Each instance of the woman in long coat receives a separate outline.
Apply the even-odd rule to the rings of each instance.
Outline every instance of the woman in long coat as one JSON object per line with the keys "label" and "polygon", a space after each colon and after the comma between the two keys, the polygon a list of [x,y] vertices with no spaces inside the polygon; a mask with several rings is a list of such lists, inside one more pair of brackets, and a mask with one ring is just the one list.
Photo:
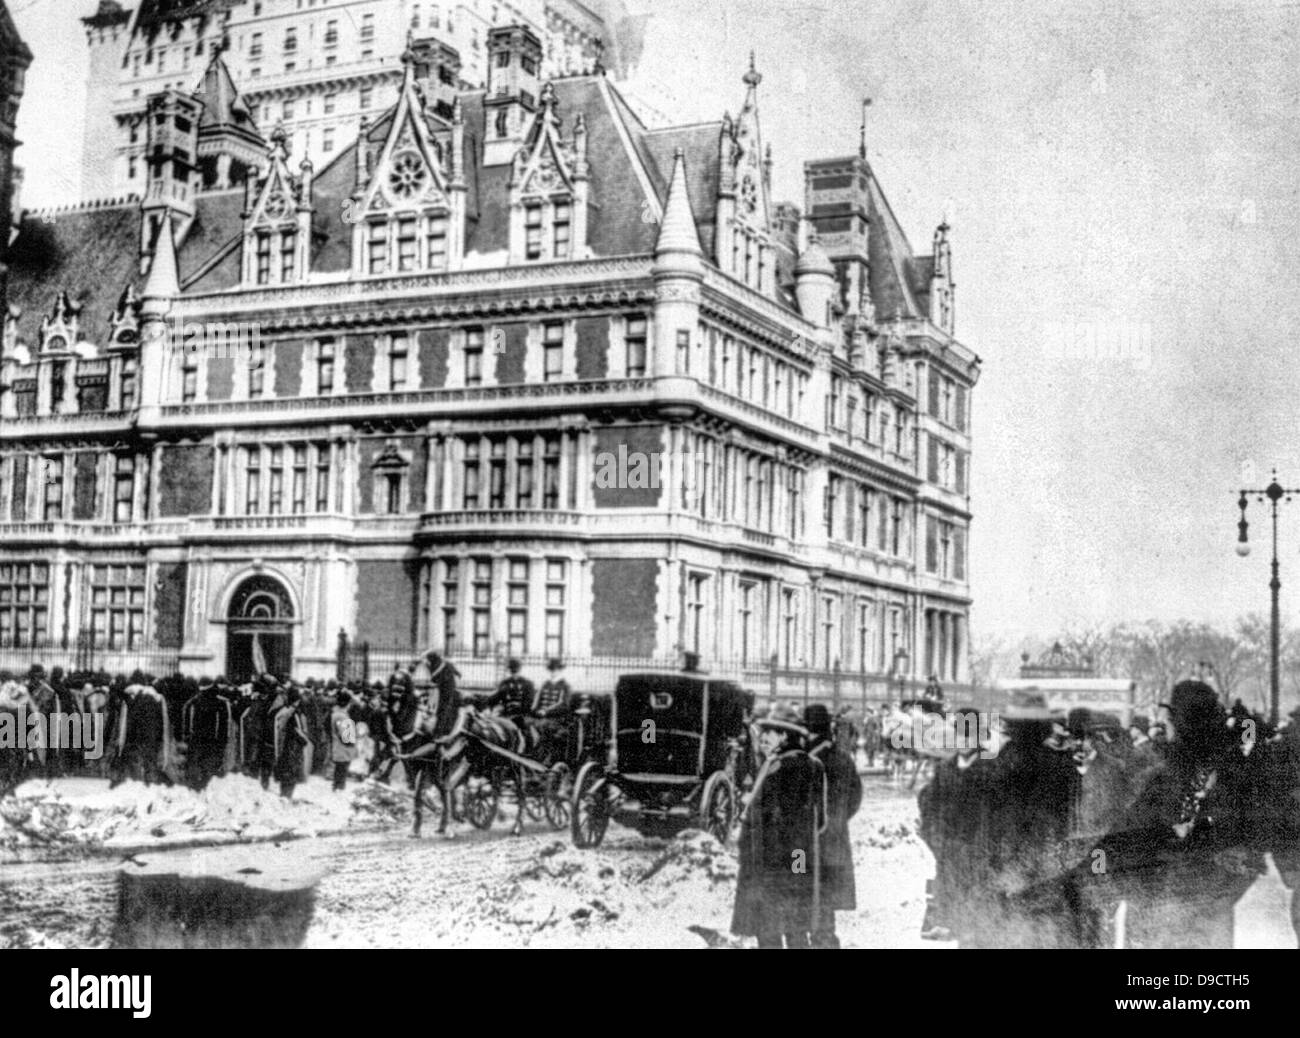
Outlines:
{"label": "woman in long coat", "polygon": [[815,916],[816,844],[823,792],[823,774],[820,765],[800,747],[807,733],[792,710],[777,706],[768,716],[759,720],[765,758],[743,817],[739,841],[739,871],[731,931],[738,936],[757,936],[759,947],[809,947],[809,935],[819,928]]}

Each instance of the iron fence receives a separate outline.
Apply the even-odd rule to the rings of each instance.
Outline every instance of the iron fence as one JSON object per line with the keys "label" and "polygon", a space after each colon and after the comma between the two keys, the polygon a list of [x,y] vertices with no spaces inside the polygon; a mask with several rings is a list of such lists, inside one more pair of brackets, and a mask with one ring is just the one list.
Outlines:
{"label": "iron fence", "polygon": [[[701,659],[699,669],[711,676],[735,681],[754,694],[759,704],[789,700],[803,706],[816,702],[837,710],[845,706],[859,710],[921,696],[927,682],[866,671],[850,671],[837,666],[827,669],[782,666],[775,657],[767,659]],[[681,672],[685,654],[666,656],[616,656],[564,657],[564,676],[575,693],[609,694],[622,674],[637,672]],[[385,643],[369,640],[357,641],[340,632],[335,670],[340,681],[385,681],[397,667],[408,668],[424,651],[405,643]],[[501,647],[489,655],[455,652],[443,654],[460,672],[459,688],[470,694],[490,693],[505,678],[510,654]],[[967,684],[943,683],[944,698],[952,703],[987,708],[988,691]],[[547,677],[548,656],[530,654],[519,656],[522,674],[538,685]]]}
{"label": "iron fence", "polygon": [[102,673],[127,676],[136,671],[158,677],[169,676],[179,672],[180,649],[137,640],[134,644],[106,642],[103,636],[84,631],[72,638],[48,640],[29,639],[18,642],[0,639],[0,674],[25,675],[34,665],[41,664],[49,673],[58,666],[66,673]]}

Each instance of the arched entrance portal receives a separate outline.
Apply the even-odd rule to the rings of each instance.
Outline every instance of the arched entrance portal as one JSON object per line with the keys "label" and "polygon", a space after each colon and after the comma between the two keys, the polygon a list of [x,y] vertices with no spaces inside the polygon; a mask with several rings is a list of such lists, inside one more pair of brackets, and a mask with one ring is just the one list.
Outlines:
{"label": "arched entrance portal", "polygon": [[277,579],[257,574],[244,580],[235,591],[228,610],[226,676],[231,680],[242,683],[262,673],[287,676],[291,672],[293,656],[293,606],[287,591]]}

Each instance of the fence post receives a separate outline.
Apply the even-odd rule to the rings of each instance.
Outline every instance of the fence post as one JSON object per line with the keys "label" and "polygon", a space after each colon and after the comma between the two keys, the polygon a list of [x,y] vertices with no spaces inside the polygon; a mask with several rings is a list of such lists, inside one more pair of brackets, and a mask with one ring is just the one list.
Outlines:
{"label": "fence post", "polygon": [[363,684],[368,686],[370,682],[370,643],[368,640],[359,643],[358,648],[361,659],[362,677]]}
{"label": "fence post", "polygon": [[346,630],[341,628],[338,635],[338,641],[336,655],[336,676],[339,681],[345,683],[351,678],[348,672],[349,656],[349,640]]}

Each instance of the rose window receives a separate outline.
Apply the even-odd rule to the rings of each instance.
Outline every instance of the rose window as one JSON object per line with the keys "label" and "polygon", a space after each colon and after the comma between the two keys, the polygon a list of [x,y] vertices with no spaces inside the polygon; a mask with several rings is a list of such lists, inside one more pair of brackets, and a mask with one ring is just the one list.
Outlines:
{"label": "rose window", "polygon": [[428,179],[428,171],[421,159],[416,153],[408,151],[401,153],[394,159],[389,177],[389,190],[396,199],[411,200],[424,192]]}

